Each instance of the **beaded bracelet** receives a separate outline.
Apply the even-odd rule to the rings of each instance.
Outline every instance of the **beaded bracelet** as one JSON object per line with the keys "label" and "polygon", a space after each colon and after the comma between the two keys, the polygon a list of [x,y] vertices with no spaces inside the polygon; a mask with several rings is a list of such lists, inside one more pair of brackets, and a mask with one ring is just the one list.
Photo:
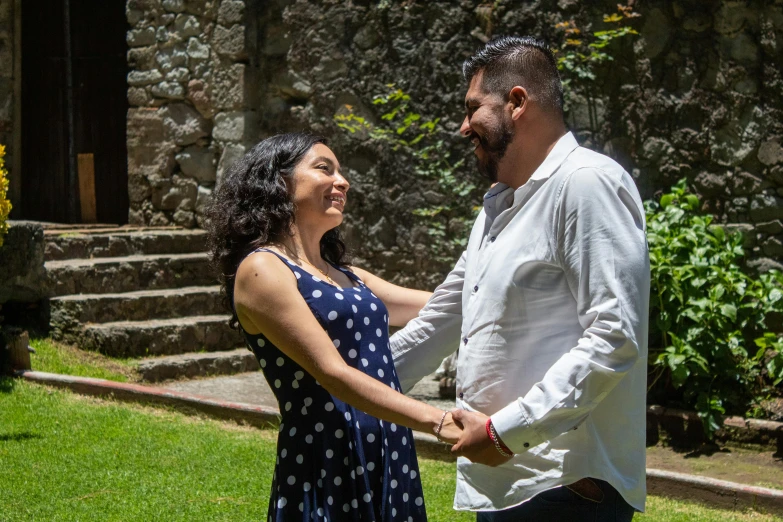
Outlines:
{"label": "beaded bracelet", "polygon": [[488,435],[497,450],[502,456],[507,457],[511,457],[515,454],[506,446],[500,440],[495,430],[494,425],[492,425],[491,418],[488,418],[485,426]]}
{"label": "beaded bracelet", "polygon": [[437,438],[439,442],[443,442],[440,437],[440,433],[442,429],[444,421],[446,416],[449,412],[448,411],[444,411],[438,426],[435,431],[436,437]]}

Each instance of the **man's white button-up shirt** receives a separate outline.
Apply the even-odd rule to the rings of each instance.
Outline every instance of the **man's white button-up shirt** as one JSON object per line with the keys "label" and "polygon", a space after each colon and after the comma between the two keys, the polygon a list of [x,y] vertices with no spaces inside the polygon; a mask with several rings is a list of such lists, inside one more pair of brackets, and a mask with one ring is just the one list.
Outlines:
{"label": "man's white button-up shirt", "polygon": [[498,183],[484,197],[484,208],[475,222],[465,253],[419,315],[392,338],[392,350],[403,391],[434,370],[443,358],[459,348],[457,371],[457,408],[489,414],[501,440],[516,454],[508,463],[495,468],[458,458],[455,510],[500,510],[517,505],[545,490],[589,477],[607,480],[635,509],[644,510],[645,495],[646,370],[650,275],[643,204],[631,177],[612,159],[578,146],[571,132],[561,138],[527,183],[515,190]]}

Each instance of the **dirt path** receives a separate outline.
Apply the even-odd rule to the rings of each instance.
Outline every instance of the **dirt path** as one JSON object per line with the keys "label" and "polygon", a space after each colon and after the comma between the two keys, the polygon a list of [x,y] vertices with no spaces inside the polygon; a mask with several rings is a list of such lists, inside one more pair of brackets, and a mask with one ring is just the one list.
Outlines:
{"label": "dirt path", "polygon": [[735,446],[728,446],[714,452],[704,453],[682,451],[658,445],[647,449],[647,467],[698,475],[750,485],[776,489],[783,489],[783,458],[774,456],[774,450],[762,451]]}

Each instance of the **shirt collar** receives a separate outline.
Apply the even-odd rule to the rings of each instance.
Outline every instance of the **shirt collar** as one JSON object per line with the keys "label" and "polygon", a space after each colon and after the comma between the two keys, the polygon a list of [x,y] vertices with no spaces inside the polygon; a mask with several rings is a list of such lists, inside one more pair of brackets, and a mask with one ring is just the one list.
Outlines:
{"label": "shirt collar", "polygon": [[530,180],[541,180],[550,177],[562,164],[565,160],[579,145],[575,138],[571,132],[568,132],[560,138],[545,159],[532,175]]}
{"label": "shirt collar", "polygon": [[497,183],[484,195],[484,207],[488,214],[496,215],[522,198],[529,190],[531,181],[545,180],[555,173],[566,159],[579,145],[572,133],[567,131],[556,143],[545,159],[525,184],[514,191],[507,185],[503,183]]}

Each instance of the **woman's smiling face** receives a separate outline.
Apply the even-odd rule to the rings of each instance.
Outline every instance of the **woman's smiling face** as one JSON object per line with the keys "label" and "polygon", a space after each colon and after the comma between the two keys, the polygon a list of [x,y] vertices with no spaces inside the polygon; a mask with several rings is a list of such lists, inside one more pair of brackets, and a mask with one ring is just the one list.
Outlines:
{"label": "woman's smiling face", "polygon": [[350,185],[341,172],[339,163],[333,152],[325,145],[320,143],[313,146],[297,165],[294,170],[292,182],[292,199],[296,207],[296,222],[303,223],[313,220],[322,221],[330,229],[339,225],[343,219],[343,213],[347,200],[347,195]]}

